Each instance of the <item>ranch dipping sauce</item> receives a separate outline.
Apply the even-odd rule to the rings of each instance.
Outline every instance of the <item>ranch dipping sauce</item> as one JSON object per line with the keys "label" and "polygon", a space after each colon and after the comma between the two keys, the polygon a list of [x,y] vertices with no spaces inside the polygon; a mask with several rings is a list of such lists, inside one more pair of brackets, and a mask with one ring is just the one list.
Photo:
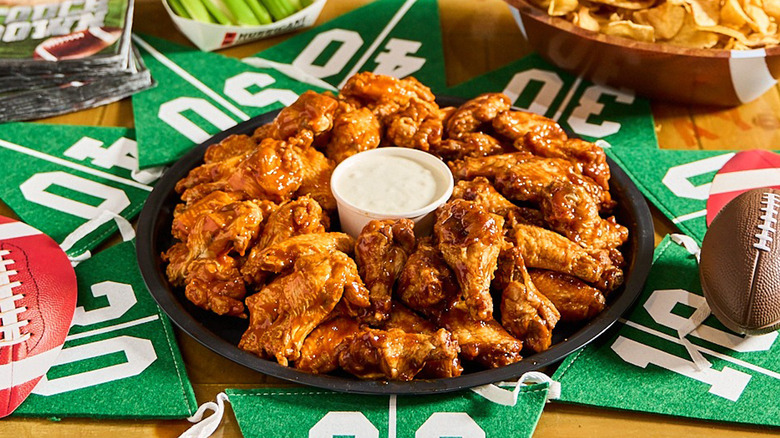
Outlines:
{"label": "ranch dipping sauce", "polygon": [[439,185],[432,171],[428,168],[409,158],[397,156],[372,156],[362,160],[361,164],[350,167],[339,180],[336,189],[344,200],[356,207],[374,213],[389,213],[394,214],[410,212],[424,207],[434,201],[437,196],[437,189]]}
{"label": "ranch dipping sauce", "polygon": [[430,214],[451,196],[453,185],[452,175],[445,163],[432,155],[418,150],[398,147],[384,147],[359,153],[345,160],[336,167],[331,178],[331,188],[338,205],[338,209],[342,230],[355,237],[366,223],[374,219],[391,219],[408,218],[420,224],[421,230],[415,225],[415,231],[424,234]]}

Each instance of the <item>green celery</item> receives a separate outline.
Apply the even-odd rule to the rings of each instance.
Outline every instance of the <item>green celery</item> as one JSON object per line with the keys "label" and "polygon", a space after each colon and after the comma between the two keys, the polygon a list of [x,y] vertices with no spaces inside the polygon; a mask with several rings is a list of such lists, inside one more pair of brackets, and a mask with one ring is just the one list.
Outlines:
{"label": "green celery", "polygon": [[235,18],[239,25],[246,25],[255,26],[260,25],[260,23],[250,7],[242,0],[222,0]]}
{"label": "green celery", "polygon": [[181,16],[181,17],[190,19],[191,17],[184,8],[180,0],[168,0],[169,5],[176,15]]}
{"label": "green celery", "polygon": [[215,23],[215,21],[208,12],[208,11],[204,5],[200,0],[180,0],[183,7],[191,17],[195,20],[208,23]]}
{"label": "green celery", "polygon": [[274,21],[278,21],[290,15],[292,8],[283,0],[261,0],[262,4],[266,7],[274,19]]}
{"label": "green celery", "polygon": [[301,4],[302,8],[305,8],[309,6],[313,3],[313,0],[301,0]]}
{"label": "green celery", "polygon": [[216,20],[219,23],[225,25],[231,25],[235,24],[219,7],[219,6],[210,0],[201,0],[204,4],[206,8]]}
{"label": "green celery", "polygon": [[273,20],[267,9],[257,0],[245,0],[247,4],[252,11],[259,22],[263,25],[271,24]]}

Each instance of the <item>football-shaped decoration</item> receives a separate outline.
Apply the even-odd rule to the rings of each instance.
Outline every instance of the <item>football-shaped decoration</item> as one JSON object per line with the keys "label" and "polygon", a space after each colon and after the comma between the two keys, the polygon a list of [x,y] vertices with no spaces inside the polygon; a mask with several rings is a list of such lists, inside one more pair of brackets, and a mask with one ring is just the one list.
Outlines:
{"label": "football-shaped decoration", "polygon": [[7,416],[17,408],[31,392],[41,378],[55,362],[64,342],[74,315],[77,297],[77,286],[75,273],[66,255],[52,239],[30,226],[0,215],[0,417]]}
{"label": "football-shaped decoration", "polygon": [[738,333],[753,335],[768,333],[780,327],[780,238],[777,234],[780,208],[780,190],[763,188],[748,191],[738,196],[722,208],[710,225],[701,247],[700,276],[704,295],[714,315],[728,328]]}
{"label": "football-shaped decoration", "polygon": [[706,208],[706,218],[708,226],[725,205],[740,194],[755,188],[769,188],[780,189],[780,155],[766,150],[745,150],[737,153],[725,163],[713,178]]}
{"label": "football-shaped decoration", "polygon": [[81,58],[93,55],[110,46],[116,42],[120,37],[122,33],[122,29],[113,27],[90,27],[90,28],[64,35],[49,38],[39,44],[34,51],[33,58],[36,59],[50,61],[55,61]]}

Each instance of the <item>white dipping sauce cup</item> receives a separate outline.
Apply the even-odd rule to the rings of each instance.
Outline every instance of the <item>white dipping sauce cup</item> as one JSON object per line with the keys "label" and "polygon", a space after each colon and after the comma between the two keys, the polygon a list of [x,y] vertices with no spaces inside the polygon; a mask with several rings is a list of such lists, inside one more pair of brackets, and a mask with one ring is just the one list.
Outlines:
{"label": "white dipping sauce cup", "polygon": [[[451,196],[454,184],[452,175],[447,165],[441,160],[433,155],[419,150],[400,147],[383,147],[358,153],[341,162],[334,170],[331,177],[331,190],[336,200],[342,231],[356,238],[368,222],[379,219],[396,219],[407,218],[415,222],[414,232],[418,236],[424,236],[431,233],[435,218],[434,210],[446,202]],[[369,160],[378,157],[397,157],[410,160],[430,171],[436,185],[435,194],[432,201],[420,208],[402,212],[384,213],[380,211],[371,211],[357,206],[345,198],[343,193],[339,193],[339,188],[345,184],[344,179],[350,170],[354,170],[365,164]]]}

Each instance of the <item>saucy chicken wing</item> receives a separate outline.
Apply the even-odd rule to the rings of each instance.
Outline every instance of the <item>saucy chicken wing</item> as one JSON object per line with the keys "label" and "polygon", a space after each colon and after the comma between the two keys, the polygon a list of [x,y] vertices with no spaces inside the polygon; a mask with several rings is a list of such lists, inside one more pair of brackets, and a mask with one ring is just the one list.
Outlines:
{"label": "saucy chicken wing", "polygon": [[412,98],[428,102],[434,102],[435,97],[431,90],[412,77],[400,79],[385,75],[380,75],[370,72],[362,72],[352,76],[341,89],[340,96],[348,102],[353,102],[359,106],[365,106],[371,110],[384,125],[388,117],[407,107]]}
{"label": "saucy chicken wing", "polygon": [[399,299],[412,309],[425,313],[439,305],[446,299],[455,297],[459,292],[457,281],[438,248],[429,236],[418,240],[416,248],[410,255],[399,277],[396,294]]}
{"label": "saucy chicken wing", "polygon": [[561,320],[567,322],[578,322],[588,320],[600,313],[605,308],[605,298],[602,292],[579,279],[569,275],[556,272],[538,269],[533,269],[529,271],[531,279],[539,291],[552,302],[561,315]]}
{"label": "saucy chicken wing", "polygon": [[339,356],[353,338],[361,332],[360,326],[356,319],[341,316],[322,323],[311,332],[302,345],[300,358],[295,363],[295,367],[302,370],[317,374],[323,374],[336,370],[339,365]]}
{"label": "saucy chicken wing", "polygon": [[602,290],[610,291],[622,284],[623,278],[622,270],[612,264],[609,257],[595,258],[583,248],[560,234],[537,227],[519,224],[509,232],[508,237],[520,251],[527,267],[546,269],[571,275],[598,286]]}
{"label": "saucy chicken wing", "polygon": [[334,114],[338,105],[338,101],[328,94],[311,91],[306,91],[291,105],[281,110],[273,123],[273,136],[278,139],[285,140],[296,135],[305,130],[311,131],[315,137],[332,129]]}
{"label": "saucy chicken wing", "polygon": [[462,298],[474,318],[480,320],[492,319],[493,302],[490,293],[490,284],[497,266],[498,255],[504,243],[503,226],[504,219],[500,216],[489,213],[482,205],[475,202],[459,199],[448,202],[437,210],[434,231],[443,258],[452,269],[460,286]]}
{"label": "saucy chicken wing", "polygon": [[306,338],[333,310],[348,289],[359,289],[365,287],[357,272],[357,268],[353,260],[343,252],[334,251],[301,257],[296,260],[291,273],[279,277],[265,287],[259,292],[247,298],[246,302],[250,315],[250,323],[239,344],[239,348],[252,352],[261,356],[268,355],[275,358],[281,365],[287,365],[289,361],[296,361],[300,356],[300,350]]}
{"label": "saucy chicken wing", "polygon": [[434,361],[448,360],[457,355],[457,345],[453,340],[451,335],[446,329],[441,329],[431,334],[409,333],[399,329],[392,328],[388,330],[365,329],[351,340],[339,356],[339,364],[346,371],[360,378],[369,379],[411,380],[424,368],[427,362]]}
{"label": "saucy chicken wing", "polygon": [[515,338],[504,329],[498,322],[491,318],[487,320],[477,320],[472,317],[463,303],[458,303],[441,312],[437,319],[438,325],[450,331],[461,350],[461,355],[463,359],[475,361],[489,368],[494,368],[517,362],[522,359],[521,352],[523,345],[521,341]]}
{"label": "saucy chicken wing", "polygon": [[357,239],[355,250],[355,256],[360,273],[370,293],[371,308],[369,313],[366,317],[368,321],[382,321],[389,316],[393,287],[415,245],[414,222],[408,219],[397,220],[373,220],[364,227]]}
{"label": "saucy chicken wing", "polygon": [[491,213],[504,217],[504,228],[511,229],[516,223],[522,223],[540,226],[545,226],[544,218],[540,211],[526,207],[520,207],[511,202],[498,192],[486,178],[482,177],[478,177],[472,180],[461,180],[455,185],[451,199],[462,199],[479,203],[485,207]]}
{"label": "saucy chicken wing", "polygon": [[349,157],[357,153],[378,147],[381,140],[381,127],[379,121],[369,108],[356,108],[342,101],[336,114],[330,139],[325,149],[326,156],[337,164]]}
{"label": "saucy chicken wing", "polygon": [[449,108],[441,110],[436,103],[418,99],[412,98],[407,107],[388,118],[386,133],[386,144],[428,151],[434,150],[440,145],[444,129],[444,119],[451,113]]}

